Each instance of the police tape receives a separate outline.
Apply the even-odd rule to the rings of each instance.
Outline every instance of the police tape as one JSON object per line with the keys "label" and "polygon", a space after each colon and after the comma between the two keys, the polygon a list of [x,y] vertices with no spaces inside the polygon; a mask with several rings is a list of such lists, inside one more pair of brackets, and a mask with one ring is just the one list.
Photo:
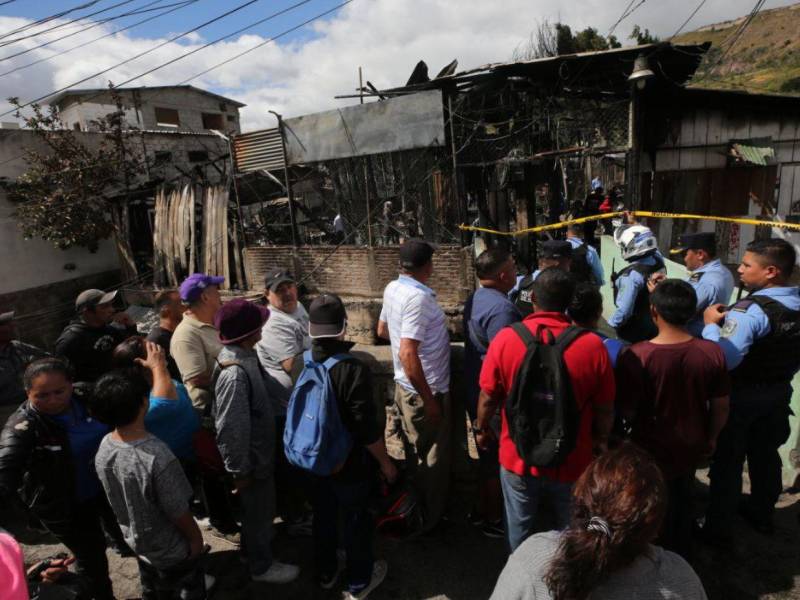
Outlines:
{"label": "police tape", "polygon": [[707,220],[757,226],[779,228],[796,231],[800,231],[800,223],[792,223],[760,220],[749,218],[740,218],[690,214],[643,211],[631,211],[630,213],[620,212],[615,212],[589,216],[551,224],[539,226],[511,232],[466,225],[459,225],[459,230],[481,232],[504,236],[518,236],[560,229],[573,225],[606,219],[620,217],[630,214],[636,217],[686,219]]}

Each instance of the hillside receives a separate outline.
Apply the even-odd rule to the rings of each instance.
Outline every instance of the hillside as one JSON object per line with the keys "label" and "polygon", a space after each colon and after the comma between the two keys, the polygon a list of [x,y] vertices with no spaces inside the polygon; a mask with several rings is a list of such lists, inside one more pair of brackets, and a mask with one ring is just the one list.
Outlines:
{"label": "hillside", "polygon": [[719,60],[746,17],[702,27],[694,31],[684,33],[673,39],[673,43],[698,43],[706,41],[712,42],[712,47],[700,67],[692,83],[693,86],[732,89],[743,89],[754,92],[764,92],[800,94],[800,3],[789,6],[760,12],[744,30],[720,63]]}

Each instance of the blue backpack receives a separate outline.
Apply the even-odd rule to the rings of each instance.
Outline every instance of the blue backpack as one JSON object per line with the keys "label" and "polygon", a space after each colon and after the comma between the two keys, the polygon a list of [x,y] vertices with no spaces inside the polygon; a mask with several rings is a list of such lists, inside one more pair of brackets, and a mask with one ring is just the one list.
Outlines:
{"label": "blue backpack", "polygon": [[314,362],[311,351],[305,351],[304,356],[304,369],[295,385],[288,404],[286,424],[283,437],[285,454],[291,464],[321,476],[331,475],[339,470],[349,455],[352,445],[352,437],[343,425],[329,375],[330,369],[350,355],[340,354],[330,357],[323,363]]}

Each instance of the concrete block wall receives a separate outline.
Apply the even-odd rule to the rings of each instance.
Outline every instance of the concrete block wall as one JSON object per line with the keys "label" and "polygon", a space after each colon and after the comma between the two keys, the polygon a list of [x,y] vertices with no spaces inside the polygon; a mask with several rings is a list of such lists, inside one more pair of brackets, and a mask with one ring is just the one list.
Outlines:
{"label": "concrete block wall", "polygon": [[[397,277],[399,259],[397,246],[384,246],[375,248],[343,246],[334,252],[331,246],[302,246],[295,249],[289,246],[273,246],[269,247],[249,247],[245,249],[245,259],[250,289],[261,289],[264,275],[269,269],[280,267],[292,271],[298,279],[302,279],[310,290],[330,292],[345,296],[382,297],[384,286]],[[429,286],[436,291],[440,303],[462,303],[474,289],[474,272],[471,249],[452,245],[441,245],[434,256],[434,273]]]}

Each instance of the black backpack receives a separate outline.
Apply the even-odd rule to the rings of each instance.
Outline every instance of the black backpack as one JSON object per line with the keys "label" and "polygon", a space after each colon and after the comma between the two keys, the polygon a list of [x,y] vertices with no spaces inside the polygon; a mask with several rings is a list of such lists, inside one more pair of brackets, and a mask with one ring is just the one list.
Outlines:
{"label": "black backpack", "polygon": [[568,346],[587,330],[571,326],[555,338],[550,330],[540,326],[535,335],[522,323],[516,323],[511,327],[523,341],[527,348],[525,356],[519,368],[510,394],[507,399],[505,408],[509,434],[517,449],[519,455],[526,465],[541,467],[559,467],[575,448],[580,421],[580,412],[575,400],[570,379],[562,356]]}

